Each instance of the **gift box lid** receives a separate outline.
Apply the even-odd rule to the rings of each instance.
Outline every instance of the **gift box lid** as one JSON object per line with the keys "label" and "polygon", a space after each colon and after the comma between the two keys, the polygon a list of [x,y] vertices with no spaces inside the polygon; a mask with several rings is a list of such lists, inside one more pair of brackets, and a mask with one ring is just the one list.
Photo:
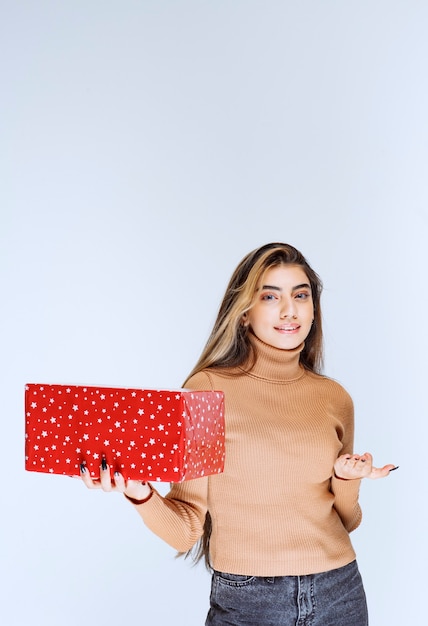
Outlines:
{"label": "gift box lid", "polygon": [[76,476],[80,476],[80,465],[84,464],[93,478],[98,479],[102,458],[108,463],[112,475],[117,470],[127,479],[150,481],[177,482],[223,472],[225,451],[224,438],[224,394],[220,391],[195,391],[184,389],[171,390],[28,383],[25,388],[26,439],[25,444],[25,468],[29,471]]}

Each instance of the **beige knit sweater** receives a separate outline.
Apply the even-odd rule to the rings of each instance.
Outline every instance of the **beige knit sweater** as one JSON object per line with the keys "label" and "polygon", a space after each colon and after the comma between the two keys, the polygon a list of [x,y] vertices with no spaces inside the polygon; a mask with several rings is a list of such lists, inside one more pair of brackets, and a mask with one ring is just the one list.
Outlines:
{"label": "beige knit sweater", "polygon": [[360,480],[340,480],[333,476],[333,463],[340,454],[352,452],[353,440],[353,403],[347,392],[335,381],[306,371],[299,365],[299,355],[303,346],[289,352],[271,347],[254,338],[258,360],[250,372],[241,367],[233,371],[207,370],[192,377],[185,387],[198,390],[211,389],[224,391],[226,423],[226,459],[224,473],[173,485],[167,496],[163,497],[156,492],[147,502],[136,507],[147,526],[177,550],[187,551],[200,538],[207,508],[211,514],[213,525],[210,548],[212,565],[217,570],[236,574],[266,576],[302,575],[330,570],[348,564],[356,557],[348,534],[360,524],[361,513],[358,503]]}

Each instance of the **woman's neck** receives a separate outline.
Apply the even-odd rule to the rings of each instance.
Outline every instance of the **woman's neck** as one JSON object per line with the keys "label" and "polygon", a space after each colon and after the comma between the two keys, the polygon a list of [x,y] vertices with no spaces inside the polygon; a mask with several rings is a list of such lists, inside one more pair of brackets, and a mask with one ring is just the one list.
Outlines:
{"label": "woman's neck", "polygon": [[241,369],[253,376],[279,382],[295,380],[301,377],[305,371],[303,367],[300,363],[300,355],[304,347],[304,342],[292,350],[279,349],[263,342],[253,334],[248,335],[254,351],[254,359],[250,358],[247,364],[244,364]]}

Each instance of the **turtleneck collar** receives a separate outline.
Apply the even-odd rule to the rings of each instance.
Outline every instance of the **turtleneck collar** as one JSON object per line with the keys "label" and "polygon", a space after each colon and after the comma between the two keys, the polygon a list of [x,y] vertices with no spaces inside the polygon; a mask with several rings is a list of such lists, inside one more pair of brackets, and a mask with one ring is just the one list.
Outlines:
{"label": "turtleneck collar", "polygon": [[301,353],[304,347],[304,342],[295,348],[290,350],[279,349],[263,342],[250,332],[249,337],[254,350],[256,359],[254,364],[251,368],[251,361],[240,369],[244,370],[248,375],[276,382],[290,382],[298,379],[305,375],[305,370],[299,361]]}

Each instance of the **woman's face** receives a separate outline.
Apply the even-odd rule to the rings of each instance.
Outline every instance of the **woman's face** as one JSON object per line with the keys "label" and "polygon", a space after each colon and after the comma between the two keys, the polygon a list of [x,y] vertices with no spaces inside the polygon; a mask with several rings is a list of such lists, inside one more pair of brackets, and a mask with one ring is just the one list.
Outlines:
{"label": "woman's face", "polygon": [[265,343],[277,348],[289,350],[295,348],[305,340],[310,331],[314,316],[314,311],[311,287],[305,272],[299,265],[282,265],[267,270],[256,289],[253,306],[244,316],[244,324],[249,325],[256,336]]}

